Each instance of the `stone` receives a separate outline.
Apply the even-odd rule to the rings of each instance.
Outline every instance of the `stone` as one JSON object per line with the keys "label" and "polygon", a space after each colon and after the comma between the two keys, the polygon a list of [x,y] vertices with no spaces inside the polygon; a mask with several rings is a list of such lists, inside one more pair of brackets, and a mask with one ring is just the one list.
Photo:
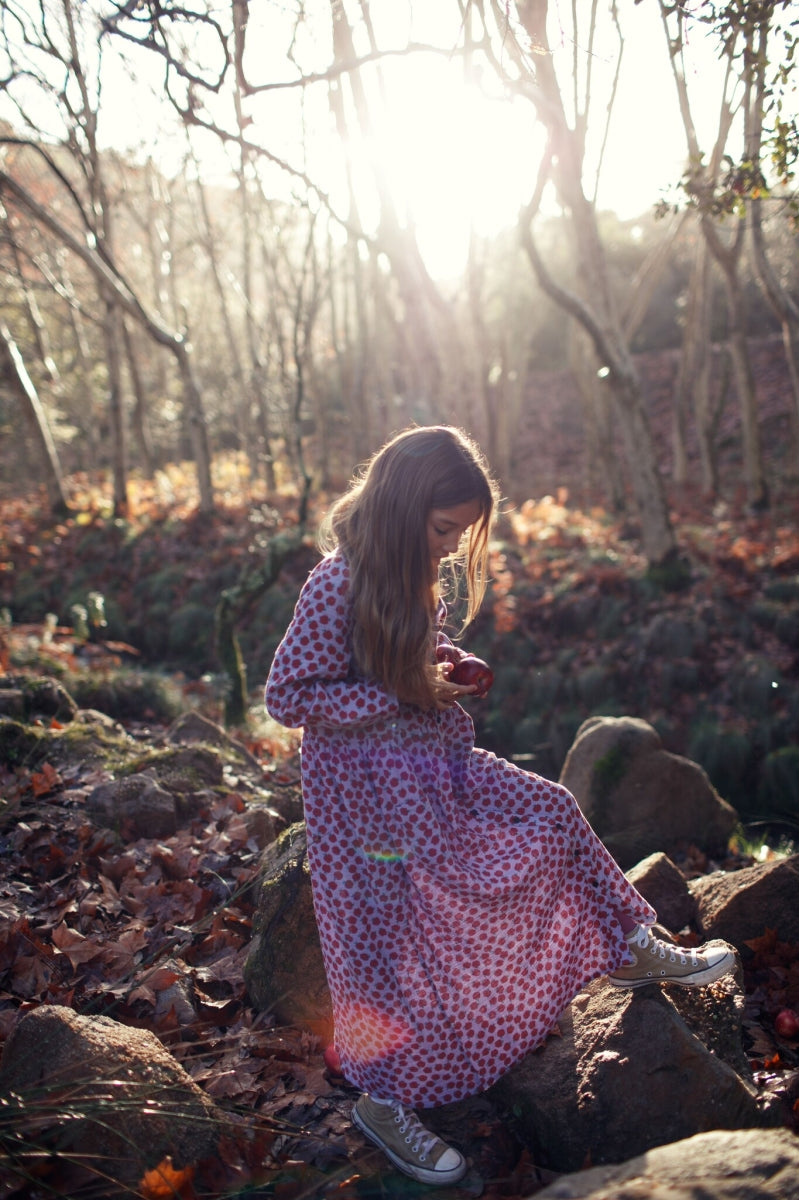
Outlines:
{"label": "stone", "polygon": [[25,719],[30,721],[36,718],[51,719],[64,723],[72,721],[78,712],[77,704],[61,682],[50,677],[21,674],[10,674],[0,679],[0,689],[4,690],[11,689],[22,693]]}
{"label": "stone", "polygon": [[178,810],[175,798],[172,793],[161,787],[153,777],[147,774],[136,774],[103,783],[94,788],[86,800],[86,810],[89,816],[99,823],[134,837],[169,837],[178,830]]}
{"label": "stone", "polygon": [[25,716],[25,703],[23,690],[15,688],[0,688],[0,717],[7,717],[22,720]]}
{"label": "stone", "polygon": [[[616,989],[605,980],[596,980],[570,1004],[558,1021],[559,1033],[515,1066],[491,1089],[490,1096],[513,1115],[514,1130],[537,1162],[554,1171],[571,1172],[592,1164],[620,1162],[658,1146],[713,1129],[743,1129],[777,1124],[781,1118],[774,1105],[760,1103],[741,1048],[742,998],[734,977],[728,976],[705,990],[709,999],[705,1008],[679,1008],[671,993],[682,991],[654,985],[634,990]],[[723,1031],[707,1027],[715,1010],[725,1010]]]}
{"label": "stone", "polygon": [[274,843],[280,832],[285,829],[286,823],[278,811],[269,804],[256,802],[247,804],[241,816],[249,837],[253,839],[259,850],[263,850]]}
{"label": "stone", "polygon": [[666,854],[660,852],[650,855],[626,872],[628,879],[655,909],[660,923],[672,932],[678,932],[695,921],[696,913],[696,902],[682,873]]}
{"label": "stone", "polygon": [[787,1129],[728,1131],[721,1130],[704,1132],[633,1157],[620,1165],[595,1167],[560,1178],[535,1194],[536,1200],[712,1200],[795,1200],[799,1195],[799,1139]]}
{"label": "stone", "polygon": [[167,739],[171,744],[186,745],[199,744],[215,747],[223,752],[236,762],[239,767],[244,767],[259,777],[263,775],[263,766],[241,742],[231,737],[223,727],[196,712],[187,712],[178,717],[168,731]]}
{"label": "stone", "polygon": [[643,720],[629,717],[594,717],[584,722],[567,754],[559,781],[572,792],[586,818],[625,871],[655,851],[673,855],[681,847],[691,843],[711,855],[723,855],[738,819],[735,810],[717,794],[703,768],[690,760],[663,750],[659,734]]}
{"label": "stone", "polygon": [[304,823],[296,823],[288,828],[264,853],[258,883],[252,942],[243,969],[248,995],[255,1008],[272,1012],[279,1023],[294,1024],[307,1028],[329,1043],[332,1035],[332,1009],[313,906]]}
{"label": "stone", "polygon": [[49,1141],[103,1180],[103,1196],[130,1194],[145,1172],[169,1157],[176,1169],[197,1163],[215,1153],[219,1132],[219,1114],[209,1099],[152,1033],[99,1016],[82,1016],[63,1006],[43,1005],[25,1014],[9,1035],[0,1064],[0,1093],[9,1107],[22,1105],[16,1133],[24,1140],[26,1115],[31,1122],[31,1139],[44,1146]]}
{"label": "stone", "polygon": [[704,937],[723,937],[745,954],[747,941],[762,936],[767,929],[774,929],[780,942],[799,942],[799,854],[756,865],[733,872],[714,872],[691,881],[689,887],[696,904],[698,926]]}
{"label": "stone", "polygon": [[153,773],[162,786],[174,793],[187,794],[218,786],[223,783],[223,765],[218,753],[206,746],[195,744],[154,753],[141,763],[141,769]]}

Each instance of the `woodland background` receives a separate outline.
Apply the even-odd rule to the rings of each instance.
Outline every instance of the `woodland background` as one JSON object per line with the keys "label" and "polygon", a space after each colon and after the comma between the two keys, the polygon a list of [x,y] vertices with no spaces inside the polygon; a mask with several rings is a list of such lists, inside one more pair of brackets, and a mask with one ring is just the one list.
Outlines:
{"label": "woodland background", "polygon": [[[230,719],[230,686],[241,692],[236,721],[253,705],[313,554],[312,531],[325,506],[380,441],[411,422],[455,421],[483,444],[505,495],[490,602],[470,636],[500,670],[491,703],[475,715],[483,741],[555,775],[580,720],[595,711],[637,713],[658,724],[668,747],[697,757],[726,796],[751,817],[798,806],[796,508],[799,439],[796,18],[789,4],[649,4],[664,36],[650,51],[668,59],[685,138],[685,172],[649,211],[625,221],[594,203],[624,59],[629,7],[443,4],[433,31],[426,6],[409,5],[392,25],[384,5],[161,5],[50,0],[39,6],[0,1],[0,70],[5,86],[0,174],[0,420],[4,546],[0,587],[5,622],[127,644],[127,664],[181,672],[206,684]],[[395,103],[393,59],[444,60],[491,102],[530,106],[538,140],[520,148],[535,169],[516,225],[489,237],[472,234],[462,275],[434,278],[422,254],[413,217],[394,197],[380,118]],[[123,120],[111,104],[115,72],[127,72],[142,106]],[[158,127],[147,126],[155,94],[163,137],[181,137],[173,172],[163,170]],[[711,47],[719,84],[696,93],[700,46]],[[219,641],[220,603],[249,673],[231,684],[236,647]],[[223,153],[228,174],[208,179],[208,145]]]}
{"label": "woodland background", "polygon": [[[317,552],[312,539],[319,516],[353,471],[388,435],[412,422],[455,421],[483,444],[506,497],[492,552],[492,589],[466,643],[497,669],[489,700],[470,704],[480,743],[555,778],[581,721],[595,713],[639,715],[657,727],[666,748],[699,761],[742,818],[728,864],[712,864],[686,846],[687,872],[726,868],[795,847],[799,817],[799,445],[796,18],[789,3],[644,3],[663,25],[647,56],[667,59],[685,137],[685,172],[641,213],[624,219],[596,202],[630,17],[637,6],[492,2],[283,4],[85,0],[0,1],[0,673],[56,674],[81,706],[115,717],[148,746],[187,708],[230,724],[278,786],[297,790],[296,736],[267,721],[260,697],[272,654]],[[196,940],[208,983],[201,1034],[203,1086],[241,1109],[258,1145],[234,1145],[209,1196],[252,1185],[278,1118],[313,1131],[325,1091],[320,1050],[298,1031],[269,1030],[259,1075],[245,1080],[239,1049],[255,1018],[226,955],[245,953],[258,860],[242,832],[242,799],[231,792],[206,827],[180,831],[171,848],[139,843],[151,887],[129,979],[105,952],[115,918],[72,908],[87,862],[107,849],[85,824],[81,804],[92,781],[89,762],[61,776],[51,765],[0,763],[3,900],[20,919],[4,933],[0,1033],[11,1029],[19,1009],[52,1001],[90,1010],[111,989],[117,1016],[152,1027],[179,1054],[193,1052],[169,1013],[158,1022],[143,991],[127,1004],[135,973],[163,969],[168,922],[181,919]],[[403,113],[391,64],[432,60],[455,70],[494,105],[529,106],[537,136],[517,147],[530,172],[516,223],[489,236],[472,232],[462,274],[431,272],[411,213],[391,190],[392,142],[379,118]],[[537,1184],[498,1123],[485,1123],[494,1158],[489,1196],[531,1195]],[[326,1187],[324,1141],[309,1138],[304,1162],[263,1181],[293,1196]],[[195,909],[191,880],[198,854],[209,874],[235,878],[238,899]],[[720,86],[696,98],[699,37],[711,39]],[[794,1067],[754,1031],[750,1055],[766,1075]],[[111,102],[116,73],[135,80],[135,103],[121,112]],[[662,106],[647,94],[647,139],[659,139]],[[163,143],[177,131],[179,151],[166,166]],[[780,947],[784,968],[795,971],[796,947]],[[175,918],[174,892],[184,889],[187,909]],[[120,881],[135,858],[120,846]],[[231,720],[231,697],[239,686],[244,704]]]}

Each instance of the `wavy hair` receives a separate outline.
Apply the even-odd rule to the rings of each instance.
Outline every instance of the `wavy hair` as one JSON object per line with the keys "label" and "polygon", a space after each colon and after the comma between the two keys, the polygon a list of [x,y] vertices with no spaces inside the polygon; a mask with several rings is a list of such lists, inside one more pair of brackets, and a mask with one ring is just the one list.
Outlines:
{"label": "wavy hair", "polygon": [[434,704],[433,679],[434,620],[439,597],[438,570],[428,550],[427,523],[430,512],[477,500],[481,514],[462,540],[456,558],[466,585],[465,627],[476,614],[486,591],[489,537],[499,494],[480,449],[463,431],[447,426],[415,427],[402,432],[377,451],[330,511],[320,531],[320,546],[327,552],[339,547],[350,565],[354,666],[360,674],[378,679],[403,701],[429,708]]}

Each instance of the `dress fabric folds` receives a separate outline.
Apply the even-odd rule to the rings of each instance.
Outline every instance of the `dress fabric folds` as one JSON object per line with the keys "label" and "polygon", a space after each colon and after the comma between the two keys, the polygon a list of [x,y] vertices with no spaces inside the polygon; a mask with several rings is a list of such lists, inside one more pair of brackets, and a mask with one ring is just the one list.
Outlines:
{"label": "dress fabric folds", "polygon": [[588,981],[631,960],[616,915],[621,910],[647,925],[656,917],[600,842],[567,789],[475,747],[472,720],[461,706],[427,712],[401,702],[376,681],[356,676],[352,667],[347,562],[338,550],[315,566],[302,591],[291,624],[275,654],[266,689],[267,711],[285,726],[302,727],[302,785],[315,910],[333,1006],[336,1046],[346,1078],[364,1090],[420,1108],[450,1102],[483,1090],[549,1035],[564,1007]]}

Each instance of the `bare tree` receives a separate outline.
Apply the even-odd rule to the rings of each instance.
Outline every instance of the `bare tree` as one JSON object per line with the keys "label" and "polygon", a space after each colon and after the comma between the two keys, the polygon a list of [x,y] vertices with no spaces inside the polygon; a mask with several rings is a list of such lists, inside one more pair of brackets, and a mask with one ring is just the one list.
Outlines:
{"label": "bare tree", "polygon": [[[722,275],[727,300],[728,342],[734,372],[741,418],[745,483],[749,505],[758,508],[768,507],[769,493],[764,470],[756,388],[748,344],[748,324],[741,270],[747,230],[747,213],[726,214],[716,201],[722,166],[736,110],[734,88],[737,81],[734,66],[743,26],[731,26],[725,42],[726,64],[715,143],[707,163],[701,148],[691,108],[684,59],[686,14],[682,7],[661,3],[661,12],[670,50],[670,57],[688,149],[688,167],[685,180],[686,191],[699,212],[702,232],[710,252]],[[744,70],[744,112],[751,104],[752,76]]]}
{"label": "bare tree", "polygon": [[[499,28],[505,31],[504,48],[512,50],[517,72],[512,84],[532,101],[549,134],[549,148],[541,164],[536,189],[520,224],[520,238],[542,290],[586,330],[598,357],[622,437],[629,478],[640,523],[643,549],[652,566],[677,559],[677,549],[656,457],[640,382],[621,324],[593,202],[585,193],[583,182],[586,111],[576,114],[573,126],[568,121],[561,88],[548,38],[548,0],[520,0],[515,6],[518,25],[508,25],[506,7],[494,1],[492,6]],[[570,220],[582,289],[581,296],[561,286],[549,272],[533,232],[533,220],[540,208],[544,187],[551,181]],[[497,69],[505,70],[504,61],[496,60]]]}
{"label": "bare tree", "polygon": [[[750,215],[753,256],[758,279],[764,294],[780,324],[793,393],[792,426],[795,458],[799,456],[799,306],[782,279],[770,256],[764,229],[764,212],[768,199],[768,190],[762,167],[764,155],[764,121],[766,113],[770,108],[775,125],[771,140],[771,156],[779,175],[787,185],[793,178],[799,138],[795,122],[783,119],[781,99],[774,100],[774,89],[767,80],[769,40],[776,10],[786,5],[773,3],[753,6],[747,26],[745,68],[749,82],[746,97],[744,163],[734,172],[730,183],[735,191],[746,196]],[[799,47],[799,38],[793,25],[781,30],[785,59],[771,72],[783,86],[796,71],[796,52]],[[789,208],[787,198],[777,203],[783,211]]]}
{"label": "bare tree", "polygon": [[24,189],[19,183],[4,171],[0,170],[0,189],[24,207],[37,222],[49,230],[75,255],[87,266],[98,281],[113,294],[122,309],[143,325],[150,337],[159,344],[166,347],[175,357],[183,384],[186,411],[194,441],[201,511],[211,511],[214,507],[210,468],[210,456],[200,390],[193,372],[190,347],[184,336],[171,330],[155,315],[149,313],[114,265],[101,257],[93,247],[82,240]]}
{"label": "bare tree", "polygon": [[56,514],[67,511],[68,505],[60,463],[44,409],[28,373],[21,355],[8,328],[0,322],[0,381],[4,381],[20,403],[22,412],[38,446],[45,469],[45,484],[51,511]]}

